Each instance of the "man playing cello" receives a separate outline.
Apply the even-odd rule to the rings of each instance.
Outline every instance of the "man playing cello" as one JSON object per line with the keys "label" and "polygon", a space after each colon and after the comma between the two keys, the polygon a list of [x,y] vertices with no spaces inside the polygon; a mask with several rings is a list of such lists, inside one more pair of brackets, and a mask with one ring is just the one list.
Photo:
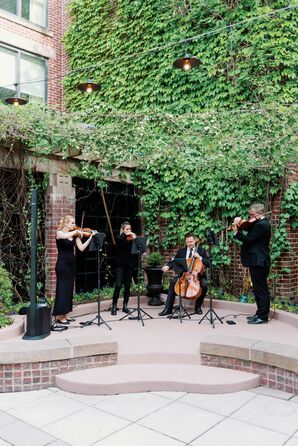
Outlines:
{"label": "man playing cello", "polygon": [[[209,259],[205,250],[205,249],[198,245],[197,239],[194,234],[190,233],[186,233],[185,238],[186,246],[178,250],[173,260],[169,261],[162,269],[164,273],[170,270],[175,270],[175,259],[188,259],[195,258],[200,259],[205,267],[209,267]],[[167,299],[163,311],[159,313],[159,316],[164,316],[172,314],[173,306],[175,299],[176,294],[175,289],[175,285],[177,281],[177,277],[171,277],[170,282]],[[195,303],[195,312],[198,314],[202,314],[201,306],[202,306],[205,296],[207,292],[207,283],[206,278],[203,273],[198,279],[199,279],[202,291]]]}

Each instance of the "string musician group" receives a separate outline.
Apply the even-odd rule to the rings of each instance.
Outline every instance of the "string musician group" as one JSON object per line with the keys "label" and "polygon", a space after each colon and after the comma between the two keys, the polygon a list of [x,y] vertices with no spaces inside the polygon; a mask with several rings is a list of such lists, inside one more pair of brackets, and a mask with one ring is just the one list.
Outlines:
{"label": "string musician group", "polygon": [[[271,235],[271,225],[264,211],[264,205],[255,202],[248,210],[249,217],[246,221],[239,217],[235,218],[231,227],[235,240],[241,241],[241,261],[244,267],[249,268],[257,309],[255,314],[247,317],[247,324],[262,324],[268,322],[270,306],[270,298],[267,280],[270,269],[270,252],[269,247]],[[167,297],[163,310],[158,313],[160,317],[172,315],[175,299],[177,295],[195,302],[194,307],[195,314],[202,314],[202,307],[208,288],[206,271],[210,266],[211,259],[206,250],[199,243],[195,234],[190,232],[185,235],[185,246],[177,250],[174,257],[161,268],[164,273],[171,272]],[[85,250],[89,245],[96,231],[86,228],[77,227],[73,216],[67,215],[61,219],[56,235],[56,242],[58,253],[56,268],[56,295],[53,313],[58,324],[66,325],[74,320],[67,315],[72,311],[72,306],[75,271],[75,257],[74,250],[75,246],[81,251]],[[128,313],[128,305],[132,280],[137,261],[136,257],[132,252],[132,244],[137,236],[133,231],[129,222],[125,221],[121,226],[119,234],[115,239],[116,249],[115,268],[115,283],[111,311],[111,315],[115,316],[118,310],[117,305],[122,286],[124,286],[124,295],[122,311]]]}

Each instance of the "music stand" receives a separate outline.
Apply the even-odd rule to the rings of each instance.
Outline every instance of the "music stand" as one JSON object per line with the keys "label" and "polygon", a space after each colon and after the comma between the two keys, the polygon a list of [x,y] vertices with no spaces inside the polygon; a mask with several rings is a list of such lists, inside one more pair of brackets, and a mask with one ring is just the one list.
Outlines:
{"label": "music stand", "polygon": [[213,230],[209,230],[208,233],[207,240],[208,244],[208,248],[209,264],[210,264],[209,271],[209,279],[210,277],[208,290],[209,290],[208,294],[209,300],[209,309],[206,313],[201,319],[198,323],[200,324],[205,318],[210,321],[210,325],[211,323],[214,329],[215,327],[214,322],[217,318],[223,325],[223,321],[221,319],[213,309],[212,303],[213,301],[211,287],[212,289],[213,274],[212,261],[211,246],[219,246],[219,241],[216,235]]}
{"label": "music stand", "polygon": [[[179,318],[180,322],[181,323],[182,323],[182,319],[185,317],[191,318],[189,314],[182,303],[181,286],[181,278],[184,272],[187,272],[187,268],[186,259],[184,258],[175,258],[172,260],[173,264],[173,268],[176,273],[178,273],[178,281],[179,295],[178,293],[179,304],[178,306],[174,306],[174,311],[172,315],[168,316],[169,319],[178,318]],[[177,316],[174,315],[176,314]]]}
{"label": "music stand", "polygon": [[[145,253],[147,245],[147,237],[137,237],[133,240],[131,253],[138,255],[137,278],[137,308],[129,309],[129,313],[120,319],[121,321],[127,317],[131,320],[141,320],[143,326],[144,326],[143,315],[149,316],[147,317],[153,320],[152,316],[140,308],[140,281],[141,261],[141,257],[143,253]],[[137,311],[137,316],[133,317],[132,315]]]}
{"label": "music stand", "polygon": [[[93,252],[96,251],[97,269],[97,286],[98,290],[97,299],[97,314],[92,320],[80,323],[81,328],[94,324],[99,326],[103,324],[107,326],[111,330],[113,329],[105,322],[100,313],[100,270],[101,266],[100,261],[100,253],[103,247],[106,235],[105,233],[98,233],[93,236],[89,246],[89,251]],[[96,321],[98,322],[93,322]]]}

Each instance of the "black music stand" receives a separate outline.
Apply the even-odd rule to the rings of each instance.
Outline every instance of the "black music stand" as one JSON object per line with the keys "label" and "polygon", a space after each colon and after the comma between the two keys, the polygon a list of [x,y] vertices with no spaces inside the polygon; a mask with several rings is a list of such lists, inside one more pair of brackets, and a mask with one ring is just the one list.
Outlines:
{"label": "black music stand", "polygon": [[99,326],[103,324],[107,326],[111,331],[112,329],[103,319],[100,313],[100,268],[101,270],[100,256],[104,243],[106,235],[105,233],[98,233],[93,236],[89,246],[89,251],[96,251],[97,269],[97,286],[98,290],[97,299],[97,314],[92,320],[80,323],[81,328],[94,324]]}
{"label": "black music stand", "polygon": [[223,325],[223,321],[221,319],[213,309],[212,302],[213,304],[212,291],[213,273],[211,247],[214,246],[219,246],[219,241],[216,235],[213,230],[209,230],[208,233],[207,240],[208,244],[208,248],[209,264],[210,264],[209,271],[210,272],[209,277],[208,295],[209,299],[209,309],[206,313],[201,319],[198,323],[200,324],[205,318],[210,321],[210,325],[211,323],[214,329],[215,327],[214,322],[217,318]]}
{"label": "black music stand", "polygon": [[179,295],[178,293],[179,304],[175,306],[174,307],[174,311],[170,316],[169,314],[168,319],[174,319],[179,318],[180,322],[181,323],[182,323],[182,319],[185,317],[191,318],[189,314],[182,303],[181,286],[181,278],[184,272],[187,272],[187,268],[186,259],[184,258],[175,258],[172,260],[173,264],[173,268],[176,273],[178,273],[178,281]]}
{"label": "black music stand", "polygon": [[[141,258],[143,253],[145,253],[147,245],[147,237],[137,237],[133,240],[131,253],[138,255],[137,278],[137,308],[129,309],[129,313],[120,319],[121,321],[127,317],[131,320],[141,320],[143,326],[144,326],[143,315],[147,315],[149,319],[153,319],[152,316],[140,308],[140,280],[141,262]],[[136,312],[137,316],[133,317],[132,315]]]}

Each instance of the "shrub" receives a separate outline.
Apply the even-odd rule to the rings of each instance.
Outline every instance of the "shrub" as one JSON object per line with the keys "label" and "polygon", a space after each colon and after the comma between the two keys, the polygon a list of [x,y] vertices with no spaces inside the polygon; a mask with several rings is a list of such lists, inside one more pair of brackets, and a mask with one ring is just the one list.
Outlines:
{"label": "shrub", "polygon": [[146,258],[146,262],[148,267],[157,267],[162,265],[163,263],[163,257],[160,253],[156,251],[149,254]]}
{"label": "shrub", "polygon": [[13,286],[12,281],[7,270],[4,268],[3,264],[0,264],[0,310],[4,310],[3,311],[11,309],[13,305]]}

